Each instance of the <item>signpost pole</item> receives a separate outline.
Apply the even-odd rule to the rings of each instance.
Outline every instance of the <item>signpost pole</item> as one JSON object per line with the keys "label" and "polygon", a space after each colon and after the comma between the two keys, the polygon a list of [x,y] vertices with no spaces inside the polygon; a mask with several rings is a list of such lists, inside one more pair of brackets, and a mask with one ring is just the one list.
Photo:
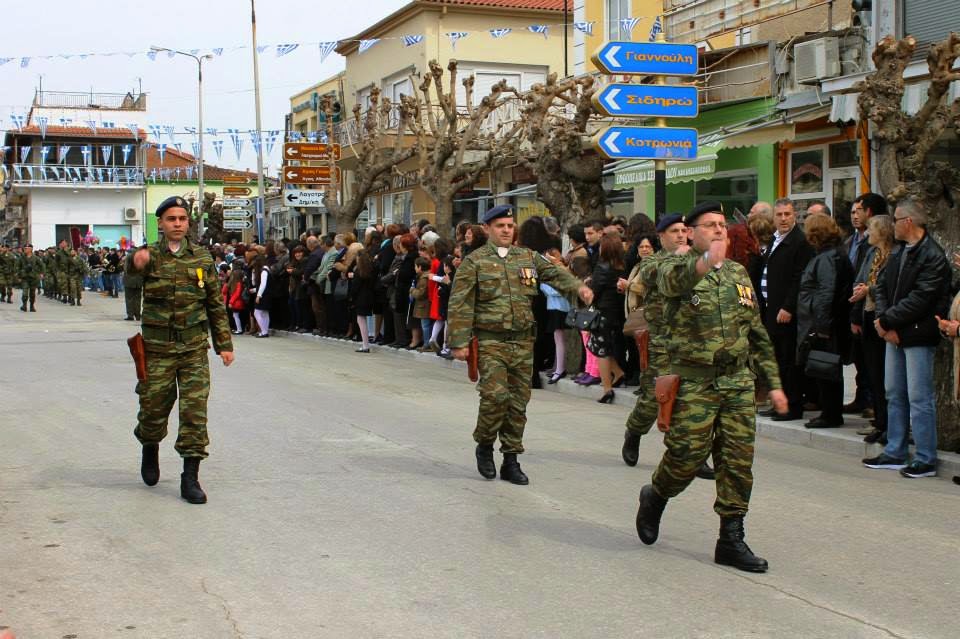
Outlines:
{"label": "signpost pole", "polygon": [[[659,221],[662,216],[666,215],[666,167],[667,161],[664,159],[659,159],[654,161],[655,217],[655,221]],[[667,125],[666,118],[659,116],[656,120],[656,126],[664,129]],[[656,75],[655,85],[666,85],[666,79],[664,75]],[[657,43],[666,43],[664,32],[662,29],[657,35],[656,40]]]}
{"label": "signpost pole", "polygon": [[[252,45],[254,76],[255,110],[255,121],[257,132],[257,136],[262,136],[260,98],[259,69],[256,33],[255,0],[250,0],[251,5],[252,35]],[[261,137],[257,149],[257,175],[258,193],[256,197],[257,204],[256,213],[258,242],[263,242],[263,203],[264,193],[263,158],[262,149],[264,143]]]}

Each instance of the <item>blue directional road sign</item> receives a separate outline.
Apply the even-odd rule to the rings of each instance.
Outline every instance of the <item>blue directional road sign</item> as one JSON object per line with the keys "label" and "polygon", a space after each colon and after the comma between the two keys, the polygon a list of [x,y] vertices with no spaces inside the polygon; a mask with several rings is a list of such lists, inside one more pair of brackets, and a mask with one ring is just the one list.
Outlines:
{"label": "blue directional road sign", "polygon": [[673,128],[613,126],[600,131],[592,140],[595,148],[609,159],[696,159],[698,151],[698,133],[696,129],[688,128]]}
{"label": "blue directional road sign", "polygon": [[697,88],[691,85],[669,86],[663,85],[609,84],[593,96],[594,106],[602,113],[609,116],[636,116],[692,118],[698,116],[698,101]]}
{"label": "blue directional road sign", "polygon": [[593,61],[605,74],[681,75],[695,75],[698,70],[698,48],[692,44],[652,43],[614,41],[606,43],[591,57]]}

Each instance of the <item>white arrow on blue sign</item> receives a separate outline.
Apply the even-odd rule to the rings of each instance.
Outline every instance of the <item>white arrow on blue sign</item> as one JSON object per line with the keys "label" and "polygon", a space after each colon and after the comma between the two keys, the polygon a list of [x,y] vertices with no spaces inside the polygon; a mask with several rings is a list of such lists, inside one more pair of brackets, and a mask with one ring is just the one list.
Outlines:
{"label": "white arrow on blue sign", "polygon": [[593,146],[608,159],[696,159],[698,151],[698,133],[696,129],[688,128],[675,128],[612,126],[601,131],[593,137]]}
{"label": "white arrow on blue sign", "polygon": [[251,200],[246,198],[233,198],[225,197],[223,200],[223,206],[226,208],[245,208],[251,206]]}
{"label": "white arrow on blue sign", "polygon": [[692,44],[652,43],[622,41],[606,42],[592,57],[593,62],[606,74],[680,75],[695,75],[698,71],[698,47]]}
{"label": "white arrow on blue sign", "polygon": [[690,85],[671,86],[663,85],[611,84],[606,86],[593,96],[593,102],[598,111],[608,116],[635,116],[692,118],[698,116],[698,100],[697,87]]}

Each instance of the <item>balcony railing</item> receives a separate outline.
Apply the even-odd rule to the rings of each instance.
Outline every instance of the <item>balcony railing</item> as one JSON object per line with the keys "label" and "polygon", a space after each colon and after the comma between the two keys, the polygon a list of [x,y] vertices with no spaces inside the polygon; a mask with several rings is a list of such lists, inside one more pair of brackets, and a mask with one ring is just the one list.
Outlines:
{"label": "balcony railing", "polygon": [[142,167],[122,167],[87,165],[76,166],[20,164],[13,164],[11,177],[14,184],[25,185],[66,185],[89,186],[141,186],[145,183]]}

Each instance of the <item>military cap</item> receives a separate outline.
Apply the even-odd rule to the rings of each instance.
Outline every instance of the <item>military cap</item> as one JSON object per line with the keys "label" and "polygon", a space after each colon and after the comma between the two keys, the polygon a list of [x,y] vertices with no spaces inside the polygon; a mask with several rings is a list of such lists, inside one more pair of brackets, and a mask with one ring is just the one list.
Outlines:
{"label": "military cap", "polygon": [[656,223],[656,231],[659,233],[663,233],[671,226],[678,223],[683,223],[684,219],[682,215],[677,213],[665,215]]}
{"label": "military cap", "polygon": [[507,217],[512,217],[512,205],[505,204],[503,205],[499,205],[489,210],[483,215],[482,222],[484,224],[488,224],[497,219]]}
{"label": "military cap", "polygon": [[685,224],[689,227],[694,226],[697,218],[706,213],[717,213],[722,214],[724,213],[722,203],[715,201],[708,201],[696,205],[684,219]]}
{"label": "military cap", "polygon": [[33,245],[31,243],[27,243],[29,244],[24,245],[24,248],[33,248]]}
{"label": "military cap", "polygon": [[165,211],[171,208],[182,208],[188,211],[189,207],[187,201],[179,196],[171,196],[160,203],[156,210],[156,216],[161,217]]}

